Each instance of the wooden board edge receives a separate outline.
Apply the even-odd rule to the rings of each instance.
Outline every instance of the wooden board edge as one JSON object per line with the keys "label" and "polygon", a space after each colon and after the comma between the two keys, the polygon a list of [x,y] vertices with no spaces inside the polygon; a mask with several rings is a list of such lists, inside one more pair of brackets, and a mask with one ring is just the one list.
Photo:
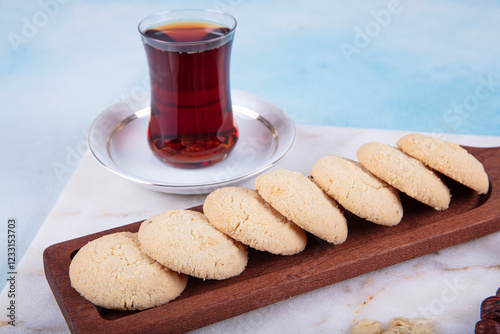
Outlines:
{"label": "wooden board edge", "polygon": [[[335,276],[330,272],[325,271],[320,275],[316,275],[312,284],[309,277],[297,277],[296,279],[280,283],[285,292],[255,290],[251,291],[252,295],[259,296],[259,292],[267,297],[266,301],[254,302],[249,306],[244,303],[248,295],[234,298],[239,308],[224,315],[220,312],[216,314],[212,320],[193,320],[193,310],[183,315],[185,320],[179,325],[173,325],[169,322],[169,327],[176,330],[171,332],[187,331],[202,327],[261,307],[269,305],[292,296],[304,293],[328,285],[380,269],[449,247],[464,242],[469,241],[500,230],[500,217],[494,217],[494,210],[500,207],[500,195],[495,187],[500,186],[498,177],[494,180],[490,179],[491,185],[494,191],[490,193],[492,197],[478,207],[466,213],[464,217],[473,221],[477,218],[481,217],[480,221],[470,226],[465,225],[442,236],[439,243],[432,243],[438,236],[408,245],[398,250],[398,256],[393,258],[394,262],[374,261],[374,257],[359,260],[346,265],[357,265],[359,269],[349,272],[350,277],[344,276]],[[57,287],[60,283],[59,278],[48,266],[52,252],[56,253],[62,250],[68,241],[65,241],[48,247],[43,253],[44,270],[47,280],[70,329],[74,333],[78,333],[79,328],[84,328],[86,324],[76,322],[71,313],[67,309],[60,291]],[[101,332],[105,328],[111,332],[125,333],[131,329],[126,323],[127,317],[111,321],[100,318],[99,325],[94,327],[96,333]],[[77,239],[84,244],[98,236],[115,232],[129,230],[131,225],[142,223],[137,222],[116,228],[95,233]],[[147,328],[135,328],[140,331],[151,333],[149,329],[158,329],[158,333],[166,333],[164,329],[160,330],[165,323],[156,319],[156,325]],[[206,319],[207,308],[204,310],[196,310],[195,314],[199,314],[199,317]],[[494,148],[496,156],[500,153],[500,148]],[[117,331],[121,326],[125,331]],[[368,262],[377,262],[375,266]],[[486,156],[485,152],[481,151],[482,156]],[[386,255],[380,254],[381,259]],[[122,322],[125,326],[117,325]],[[473,152],[477,148],[471,148]],[[152,324],[142,323],[149,326]],[[395,248],[392,252],[396,252]]]}

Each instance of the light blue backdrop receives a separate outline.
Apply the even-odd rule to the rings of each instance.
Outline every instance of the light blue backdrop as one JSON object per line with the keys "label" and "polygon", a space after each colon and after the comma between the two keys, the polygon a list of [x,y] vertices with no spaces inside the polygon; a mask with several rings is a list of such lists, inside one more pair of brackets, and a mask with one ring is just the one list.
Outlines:
{"label": "light blue backdrop", "polygon": [[198,7],[217,9],[233,14],[238,21],[232,60],[232,87],[259,95],[281,106],[297,124],[309,124],[469,134],[500,135],[500,3],[496,1],[446,1],[414,0],[338,1],[316,0],[301,1],[227,0],[199,1],[93,1],[65,0],[13,1],[1,0],[0,15],[0,67],[1,107],[0,134],[1,176],[0,213],[1,253],[6,252],[6,223],[10,216],[17,220],[18,259],[22,256],[86,150],[86,133],[92,121],[103,109],[120,99],[145,91],[149,87],[145,56],[136,27],[141,18],[156,11],[179,8]]}

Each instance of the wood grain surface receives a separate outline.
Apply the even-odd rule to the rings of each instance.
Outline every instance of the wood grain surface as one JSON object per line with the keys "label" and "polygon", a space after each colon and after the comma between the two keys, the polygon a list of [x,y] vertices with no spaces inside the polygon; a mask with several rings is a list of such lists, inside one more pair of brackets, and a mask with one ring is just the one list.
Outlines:
{"label": "wood grain surface", "polygon": [[[292,256],[279,256],[250,249],[247,269],[237,277],[220,281],[209,280],[205,281],[190,277],[185,291],[175,300],[165,305],[144,311],[114,311],[97,307],[83,298],[71,287],[68,272],[72,257],[86,243],[106,234],[122,231],[137,232],[141,222],[131,224],[53,245],[47,248],[43,255],[45,274],[57,302],[72,333],[179,333],[192,330],[322,287],[480,237],[500,230],[500,148],[465,148],[482,162],[490,179],[490,190],[488,194],[481,195],[443,176],[452,193],[452,198],[449,210],[437,211],[401,194],[404,211],[403,220],[395,227],[376,226],[345,211],[350,233],[345,243],[335,246],[327,243],[309,234],[307,248],[302,252]],[[201,212],[201,207],[190,208]]]}

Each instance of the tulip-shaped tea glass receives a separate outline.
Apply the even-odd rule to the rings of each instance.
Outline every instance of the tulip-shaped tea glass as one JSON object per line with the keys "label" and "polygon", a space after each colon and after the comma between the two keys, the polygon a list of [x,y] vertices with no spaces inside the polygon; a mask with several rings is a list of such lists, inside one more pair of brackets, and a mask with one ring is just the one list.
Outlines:
{"label": "tulip-shaped tea glass", "polygon": [[155,155],[172,166],[184,168],[193,168],[212,165],[224,159],[234,147],[238,138],[238,131],[233,115],[230,90],[230,59],[232,44],[237,21],[231,15],[209,10],[178,10],[158,13],[145,18],[140,22],[139,27],[148,62],[151,86],[151,112],[147,137],[151,148]]}

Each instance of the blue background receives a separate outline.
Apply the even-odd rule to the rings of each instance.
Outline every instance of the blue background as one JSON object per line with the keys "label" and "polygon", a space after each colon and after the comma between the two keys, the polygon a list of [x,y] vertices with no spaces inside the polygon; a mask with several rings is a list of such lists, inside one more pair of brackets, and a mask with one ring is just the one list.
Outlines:
{"label": "blue background", "polygon": [[231,65],[231,87],[259,95],[281,106],[297,124],[307,124],[500,136],[500,3],[496,1],[436,1],[424,0],[338,1],[316,0],[301,1],[225,0],[201,1],[88,1],[70,0],[12,1],[2,0],[0,18],[0,82],[1,92],[0,145],[0,213],[1,255],[6,251],[7,220],[12,217],[17,220],[17,243],[19,260],[43,222],[87,149],[86,136],[89,126],[99,113],[116,101],[149,90],[149,82],[146,61],[136,25],[143,17],[158,11],[180,8],[212,8],[233,14],[238,20]]}

